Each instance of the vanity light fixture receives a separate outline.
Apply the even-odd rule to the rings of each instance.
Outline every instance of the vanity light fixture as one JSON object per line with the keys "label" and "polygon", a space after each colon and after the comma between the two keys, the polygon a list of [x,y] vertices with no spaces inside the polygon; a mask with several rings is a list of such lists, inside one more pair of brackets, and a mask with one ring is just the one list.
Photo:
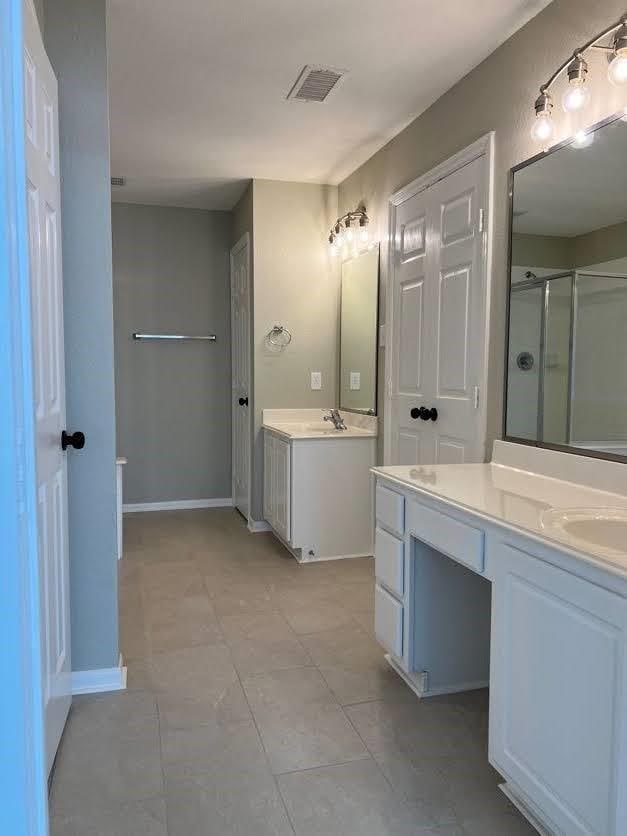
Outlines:
{"label": "vanity light fixture", "polygon": [[[535,103],[536,118],[531,133],[534,140],[547,146],[553,136],[555,128],[552,116],[553,102],[550,90],[554,83],[566,72],[568,79],[568,86],[562,97],[562,107],[566,112],[571,113],[579,111],[586,107],[591,98],[590,91],[586,84],[589,67],[584,55],[589,50],[600,50],[607,53],[609,62],[608,77],[612,84],[619,85],[627,84],[627,15],[603,31],[575,51],[551,76],[540,88],[540,93]],[[589,145],[593,138],[588,140],[589,134],[585,134]],[[585,147],[579,143],[578,147]]]}
{"label": "vanity light fixture", "polygon": [[356,210],[348,212],[336,220],[335,224],[330,230],[328,238],[332,255],[337,255],[342,249],[347,256],[348,254],[347,248],[352,245],[356,255],[358,250],[367,246],[369,242],[369,219],[364,206],[360,205]]}

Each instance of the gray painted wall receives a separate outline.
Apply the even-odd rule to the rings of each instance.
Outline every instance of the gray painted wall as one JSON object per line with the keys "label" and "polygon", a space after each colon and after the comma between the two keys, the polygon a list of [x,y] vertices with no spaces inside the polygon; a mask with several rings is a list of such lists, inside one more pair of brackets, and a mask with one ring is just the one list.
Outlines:
{"label": "gray painted wall", "polygon": [[[556,0],[519,31],[343,182],[339,185],[339,210],[345,212],[364,202],[371,220],[372,231],[381,242],[382,290],[387,282],[387,240],[388,198],[394,192],[491,130],[496,130],[493,275],[488,403],[489,439],[501,436],[506,291],[507,287],[508,171],[514,165],[537,153],[538,148],[529,135],[534,117],[533,105],[539,86],[574,48],[624,14],[624,0],[607,0],[593,5],[585,0]],[[589,82],[593,95],[591,106],[586,111],[586,122],[593,123],[623,107],[623,93],[608,83],[603,55],[592,55]],[[559,106],[560,91],[554,112],[558,138],[570,135],[580,127],[578,116],[568,117]],[[384,384],[379,389],[379,411],[382,418]],[[383,382],[383,351],[380,351],[379,368]],[[381,322],[385,322],[385,311],[382,303]]]}
{"label": "gray painted wall", "polygon": [[[112,204],[116,393],[118,453],[129,458],[124,471],[124,501],[129,503],[231,497],[230,360],[230,299],[229,254],[231,227],[231,213],[116,203]],[[201,334],[216,333],[217,343],[138,343],[130,335],[136,331]]]}
{"label": "gray painted wall", "polygon": [[81,671],[118,665],[117,551],[116,534],[115,421],[109,143],[106,37],[106,0],[46,0],[46,47],[59,82],[62,204],[66,378],[68,429],[85,431],[86,449],[68,454],[70,576],[73,668]]}

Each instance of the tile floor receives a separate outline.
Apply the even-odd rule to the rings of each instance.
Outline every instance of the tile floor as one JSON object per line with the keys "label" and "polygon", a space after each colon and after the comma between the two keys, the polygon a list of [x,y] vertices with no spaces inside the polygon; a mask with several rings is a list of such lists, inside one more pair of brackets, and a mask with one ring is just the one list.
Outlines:
{"label": "tile floor", "polygon": [[75,699],[56,765],[51,790],[52,836],[342,836],[514,836],[535,833],[497,789],[498,776],[487,763],[487,693],[479,692],[420,701],[386,665],[373,636],[373,560],[362,559],[300,566],[269,534],[250,535],[235,510],[134,514],[125,518],[125,555],[120,565],[121,646],[130,673],[127,692]]}

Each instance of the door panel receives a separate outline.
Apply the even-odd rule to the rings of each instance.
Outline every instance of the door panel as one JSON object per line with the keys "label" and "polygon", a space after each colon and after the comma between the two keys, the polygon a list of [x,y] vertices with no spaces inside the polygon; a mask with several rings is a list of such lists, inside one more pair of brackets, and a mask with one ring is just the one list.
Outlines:
{"label": "door panel", "polygon": [[463,397],[467,396],[468,354],[468,309],[470,277],[470,266],[466,266],[443,273],[440,278],[439,301],[439,318],[437,380],[437,396]]}
{"label": "door panel", "polygon": [[433,424],[435,462],[466,461],[482,461],[485,454],[483,432],[474,394],[483,374],[485,326],[484,320],[485,292],[482,267],[483,249],[483,236],[479,229],[480,212],[484,203],[482,167],[485,161],[481,158],[458,170],[437,184],[433,189],[439,223],[434,236],[434,266],[439,276],[439,293],[437,313],[434,318],[438,360],[434,396],[439,419]]}
{"label": "door panel", "polygon": [[232,354],[232,493],[234,506],[248,519],[249,512],[250,446],[250,418],[252,403],[250,388],[250,304],[249,281],[249,245],[247,237],[231,251],[231,332]]}
{"label": "door panel", "polygon": [[33,348],[39,540],[38,544],[41,588],[42,650],[47,764],[50,771],[66,720],[71,700],[70,624],[69,601],[69,567],[67,525],[67,458],[61,447],[61,433],[65,426],[65,387],[64,370],[61,247],[60,240],[60,187],[58,175],[58,106],[57,83],[45,52],[37,23],[30,2],[24,4],[25,136],[31,292],[32,343]]}
{"label": "door panel", "polygon": [[[484,460],[484,426],[480,419],[478,387],[484,372],[485,323],[484,316],[486,290],[483,277],[483,235],[479,228],[480,214],[486,202],[484,178],[486,160],[482,156],[427,189],[409,198],[396,208],[392,286],[392,378],[390,434],[391,464],[422,464]],[[437,408],[437,421],[412,418],[420,407]]]}

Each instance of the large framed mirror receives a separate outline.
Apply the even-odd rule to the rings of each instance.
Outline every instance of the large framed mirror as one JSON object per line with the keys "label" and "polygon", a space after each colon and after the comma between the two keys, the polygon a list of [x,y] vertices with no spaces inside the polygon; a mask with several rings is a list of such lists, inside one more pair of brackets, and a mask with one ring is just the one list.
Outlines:
{"label": "large framed mirror", "polygon": [[339,403],[340,409],[370,415],[376,415],[377,403],[377,345],[378,323],[379,267],[379,247],[377,243],[367,250],[342,263],[341,276],[340,353],[340,384]]}
{"label": "large framed mirror", "polygon": [[622,113],[595,126],[586,133],[514,168],[511,174],[511,215],[505,437],[510,440],[627,462],[627,124]]}

